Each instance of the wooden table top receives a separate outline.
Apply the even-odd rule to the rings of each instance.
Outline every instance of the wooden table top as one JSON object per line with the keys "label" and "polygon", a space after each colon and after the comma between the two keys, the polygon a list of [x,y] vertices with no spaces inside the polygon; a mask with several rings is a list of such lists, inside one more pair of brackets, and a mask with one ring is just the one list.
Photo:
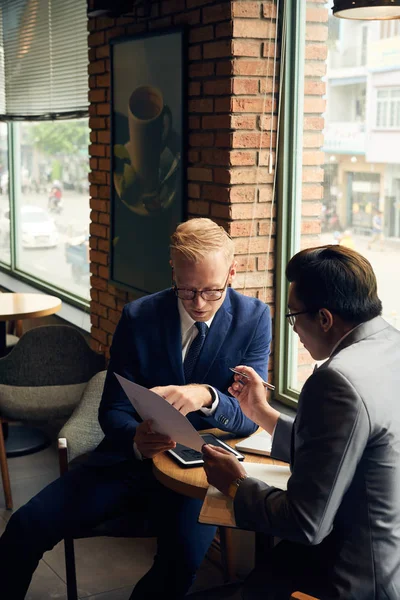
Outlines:
{"label": "wooden table top", "polygon": [[[158,481],[170,489],[181,494],[194,498],[204,499],[208,486],[205,472],[202,466],[196,467],[183,468],[178,465],[168,453],[162,453],[153,458],[153,472]],[[265,456],[242,452],[245,456],[244,467],[246,467],[246,462],[283,465],[286,465],[286,463]],[[246,438],[232,438],[231,435],[218,429],[209,429],[199,433],[212,433],[217,437],[219,437],[232,447],[237,443]]]}
{"label": "wooden table top", "polygon": [[58,297],[37,293],[0,293],[0,321],[5,321],[17,319],[33,318],[45,316],[52,314],[61,309],[62,302]]}

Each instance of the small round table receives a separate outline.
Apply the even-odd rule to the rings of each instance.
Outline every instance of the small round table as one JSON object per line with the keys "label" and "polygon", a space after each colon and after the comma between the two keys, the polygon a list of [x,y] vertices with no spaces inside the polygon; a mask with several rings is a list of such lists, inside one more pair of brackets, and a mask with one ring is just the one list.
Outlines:
{"label": "small round table", "polygon": [[[6,322],[8,321],[47,316],[55,313],[60,310],[62,303],[60,299],[54,296],[37,293],[0,293],[0,356],[4,355],[6,348]],[[4,421],[3,426],[5,433],[5,442],[7,457],[19,456],[38,451],[48,446],[50,442],[49,438],[40,430],[36,428],[24,426],[13,426],[8,428],[8,423]]]}
{"label": "small round table", "polygon": [[[156,479],[166,487],[180,494],[193,498],[204,499],[208,486],[205,472],[202,466],[198,467],[184,468],[180,467],[167,453],[162,453],[153,458],[153,471]],[[244,465],[248,462],[281,465],[286,465],[286,463],[273,459],[267,456],[253,454],[242,452],[245,456]],[[199,433],[211,433],[222,439],[229,445],[233,447],[245,438],[238,438],[230,434],[217,429],[209,429]]]}
{"label": "small round table", "polygon": [[[162,453],[153,458],[153,472],[156,479],[166,487],[180,494],[193,498],[204,499],[208,488],[208,484],[203,467],[182,468],[166,453]],[[232,562],[233,546],[231,530],[225,527],[219,527],[220,535],[221,559],[225,581],[231,581],[235,576]],[[273,538],[256,533],[255,540],[255,552],[256,564],[262,563],[266,552],[273,546]],[[287,463],[273,459],[268,456],[259,455],[242,452],[245,456],[244,463],[244,468],[247,462],[282,465],[287,465]],[[245,438],[239,438],[218,429],[212,429],[198,432],[202,434],[211,433],[220,438],[233,447]]]}

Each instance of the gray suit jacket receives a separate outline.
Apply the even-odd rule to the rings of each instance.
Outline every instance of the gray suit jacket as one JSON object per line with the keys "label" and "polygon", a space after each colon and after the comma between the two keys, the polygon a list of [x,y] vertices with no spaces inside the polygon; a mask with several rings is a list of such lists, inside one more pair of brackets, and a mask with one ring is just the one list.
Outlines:
{"label": "gray suit jacket", "polygon": [[400,600],[400,333],[379,316],[361,325],[345,338],[331,356],[306,382],[300,395],[297,416],[294,422],[282,414],[276,427],[272,452],[273,457],[290,462],[292,471],[287,491],[282,491],[251,478],[246,479],[239,488],[235,498],[234,507],[237,525],[241,528],[265,532],[280,538],[308,545],[319,545],[325,563],[333,565],[323,599]]}

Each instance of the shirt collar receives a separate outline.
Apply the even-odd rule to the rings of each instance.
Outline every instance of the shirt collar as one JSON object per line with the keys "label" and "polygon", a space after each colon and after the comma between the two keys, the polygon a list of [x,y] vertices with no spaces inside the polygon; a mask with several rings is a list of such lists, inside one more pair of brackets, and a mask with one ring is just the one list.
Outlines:
{"label": "shirt collar", "polygon": [[[181,329],[182,336],[184,336],[193,326],[196,321],[191,318],[184,307],[182,301],[178,297],[178,308],[180,317]],[[210,328],[212,322],[215,316],[214,314],[209,320],[205,322],[208,328]]]}

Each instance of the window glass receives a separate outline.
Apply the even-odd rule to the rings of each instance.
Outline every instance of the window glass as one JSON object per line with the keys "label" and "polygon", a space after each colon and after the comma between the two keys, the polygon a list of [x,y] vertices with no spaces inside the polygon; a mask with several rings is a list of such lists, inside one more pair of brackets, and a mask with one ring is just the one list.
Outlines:
{"label": "window glass", "polygon": [[[306,26],[303,179],[303,194],[301,210],[296,206],[297,214],[301,214],[301,228],[293,252],[301,248],[323,244],[344,244],[360,252],[371,262],[378,280],[378,292],[383,304],[383,317],[400,330],[400,153],[400,35],[398,27],[376,21],[355,21],[331,17],[330,4],[308,1]],[[298,391],[312,370],[314,361],[291,332],[292,366],[289,375],[289,387]],[[319,96],[312,90],[321,90]],[[319,16],[316,26],[316,10]],[[368,110],[359,110],[366,105]]]}
{"label": "window glass", "polygon": [[8,188],[8,171],[7,167],[8,157],[8,147],[7,124],[3,122],[0,122],[0,262],[10,266],[10,214]]}
{"label": "window glass", "polygon": [[14,123],[15,137],[14,171],[15,183],[16,268],[84,299],[89,299],[89,192],[88,175],[89,163],[88,154],[89,132],[87,119],[74,120]]}

